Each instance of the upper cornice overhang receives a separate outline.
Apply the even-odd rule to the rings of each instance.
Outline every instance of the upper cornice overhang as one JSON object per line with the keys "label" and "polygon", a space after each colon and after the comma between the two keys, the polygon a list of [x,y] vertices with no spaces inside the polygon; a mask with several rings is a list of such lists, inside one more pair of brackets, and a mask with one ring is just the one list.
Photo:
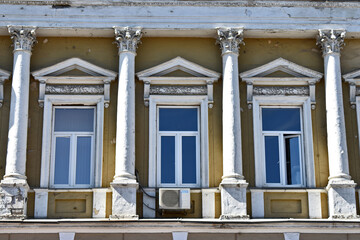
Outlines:
{"label": "upper cornice overhang", "polygon": [[113,26],[124,27],[143,27],[144,37],[216,37],[216,27],[244,28],[244,38],[315,38],[319,29],[346,29],[348,38],[360,38],[360,3],[352,1],[347,2],[323,1],[325,2],[303,1],[238,1],[232,0],[214,1],[159,0],[155,1],[137,0],[79,0],[67,1],[51,0],[47,1],[35,0],[0,0],[0,35],[8,35],[6,26],[11,25],[25,26],[30,24],[38,27],[37,36],[113,37]]}

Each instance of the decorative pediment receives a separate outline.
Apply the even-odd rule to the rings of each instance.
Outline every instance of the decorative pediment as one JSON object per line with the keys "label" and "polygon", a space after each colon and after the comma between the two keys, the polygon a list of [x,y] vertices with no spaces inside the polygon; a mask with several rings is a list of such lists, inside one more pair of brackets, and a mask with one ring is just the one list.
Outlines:
{"label": "decorative pediment", "polygon": [[0,106],[1,108],[3,104],[4,94],[3,85],[4,81],[8,79],[10,75],[10,72],[0,69]]}
{"label": "decorative pediment", "polygon": [[213,82],[217,82],[221,74],[203,67],[197,64],[180,57],[178,57],[151,68],[141,71],[136,74],[140,81],[144,81],[144,102],[147,107],[149,103],[149,98],[151,94],[158,95],[208,95],[209,108],[211,108],[213,104]]}
{"label": "decorative pediment", "polygon": [[[247,83],[247,102],[250,109],[252,106],[253,95],[309,95],[313,109],[315,106],[315,84],[322,78],[323,74],[313,70],[304,67],[282,58],[278,58],[278,59],[256,68],[247,71],[240,74],[241,79]],[[273,87],[266,87],[271,86]]]}
{"label": "decorative pediment", "polygon": [[79,58],[71,58],[51,66],[32,72],[33,77],[40,82],[39,99],[39,103],[42,107],[44,100],[45,94],[67,94],[71,95],[78,94],[87,95],[93,94],[100,95],[104,95],[105,107],[108,107],[110,100],[110,82],[115,79],[117,73],[110,70],[105,69],[83,60]]}
{"label": "decorative pediment", "polygon": [[349,83],[350,87],[350,102],[353,109],[355,109],[356,103],[356,96],[360,96],[360,69],[355,71],[354,71],[347,74],[343,75],[344,80]]}

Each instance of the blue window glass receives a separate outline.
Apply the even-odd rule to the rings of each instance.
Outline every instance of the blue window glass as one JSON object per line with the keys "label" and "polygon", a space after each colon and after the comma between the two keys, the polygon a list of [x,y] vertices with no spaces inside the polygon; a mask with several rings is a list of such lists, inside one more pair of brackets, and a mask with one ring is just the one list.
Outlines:
{"label": "blue window glass", "polygon": [[269,183],[280,183],[280,173],[279,144],[278,137],[276,136],[265,136],[265,152],[266,172],[266,182]]}
{"label": "blue window glass", "polygon": [[194,136],[183,136],[182,139],[182,182],[186,184],[196,184],[196,137]]}
{"label": "blue window glass", "polygon": [[161,183],[166,184],[174,184],[175,182],[175,136],[161,136]]}
{"label": "blue window glass", "polygon": [[197,131],[198,129],[198,109],[196,108],[159,108],[159,121],[160,119],[159,130],[162,131]]}
{"label": "blue window glass", "polygon": [[70,138],[68,137],[56,137],[55,148],[55,167],[54,180],[54,184],[68,184],[69,178],[69,170],[70,148]]}
{"label": "blue window glass", "polygon": [[263,131],[301,131],[300,114],[300,109],[298,108],[262,108],[262,123]]}
{"label": "blue window glass", "polygon": [[86,136],[88,137],[77,137],[77,147],[76,174],[76,184],[85,184],[89,185],[90,183],[91,160],[91,137]]}
{"label": "blue window glass", "polygon": [[56,108],[55,111],[55,124],[54,128],[55,132],[58,131],[66,131],[87,132],[92,132],[94,127],[94,110],[93,108],[89,109],[67,108]]}
{"label": "blue window glass", "polygon": [[288,185],[292,185],[301,184],[301,178],[300,163],[299,140],[299,136],[292,136],[288,137],[285,137],[286,158],[287,176],[287,183]]}

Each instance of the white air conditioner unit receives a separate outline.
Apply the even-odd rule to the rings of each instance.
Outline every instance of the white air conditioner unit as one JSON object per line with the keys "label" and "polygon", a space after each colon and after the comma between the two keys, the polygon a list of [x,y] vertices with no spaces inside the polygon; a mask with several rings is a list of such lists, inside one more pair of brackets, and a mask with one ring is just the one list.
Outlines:
{"label": "white air conditioner unit", "polygon": [[190,203],[190,189],[188,188],[160,188],[159,191],[159,208],[162,209],[189,209],[191,208]]}

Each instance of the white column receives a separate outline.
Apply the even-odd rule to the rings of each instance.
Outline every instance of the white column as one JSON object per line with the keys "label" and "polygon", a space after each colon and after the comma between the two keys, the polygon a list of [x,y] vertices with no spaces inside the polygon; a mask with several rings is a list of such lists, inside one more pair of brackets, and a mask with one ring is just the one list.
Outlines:
{"label": "white column", "polygon": [[221,219],[235,219],[248,218],[246,207],[246,189],[248,185],[244,179],[242,171],[241,129],[240,114],[239,74],[238,69],[238,58],[239,46],[243,41],[243,33],[242,29],[218,29],[218,37],[217,41],[220,45],[222,51],[223,65],[223,112],[222,117],[223,123],[223,173],[222,182],[220,185],[221,191],[222,213]]}
{"label": "white column", "polygon": [[115,36],[119,51],[119,78],[118,91],[117,114],[116,147],[115,172],[114,180],[111,184],[113,191],[113,201],[112,218],[137,218],[136,211],[136,192],[138,185],[135,176],[135,63],[136,49],[142,34],[141,29],[119,28],[115,28]]}
{"label": "white column", "polygon": [[329,208],[329,214],[330,218],[356,218],[355,188],[356,184],[351,179],[349,172],[348,155],[347,150],[344,113],[341,76],[340,59],[340,53],[345,37],[345,31],[339,30],[319,30],[318,44],[322,47],[324,62],[325,82],[326,104],[327,134],[328,152],[330,176],[327,188],[328,192]]}
{"label": "white column", "polygon": [[9,32],[13,41],[14,49],[14,55],[12,79],[12,88],[10,110],[8,139],[6,163],[5,175],[0,185],[0,191],[3,196],[0,201],[0,214],[2,217],[17,218],[22,218],[26,216],[26,209],[28,185],[25,177],[26,167],[26,159],[28,120],[29,94],[30,60],[32,47],[36,41],[35,28],[15,27],[9,27]]}

